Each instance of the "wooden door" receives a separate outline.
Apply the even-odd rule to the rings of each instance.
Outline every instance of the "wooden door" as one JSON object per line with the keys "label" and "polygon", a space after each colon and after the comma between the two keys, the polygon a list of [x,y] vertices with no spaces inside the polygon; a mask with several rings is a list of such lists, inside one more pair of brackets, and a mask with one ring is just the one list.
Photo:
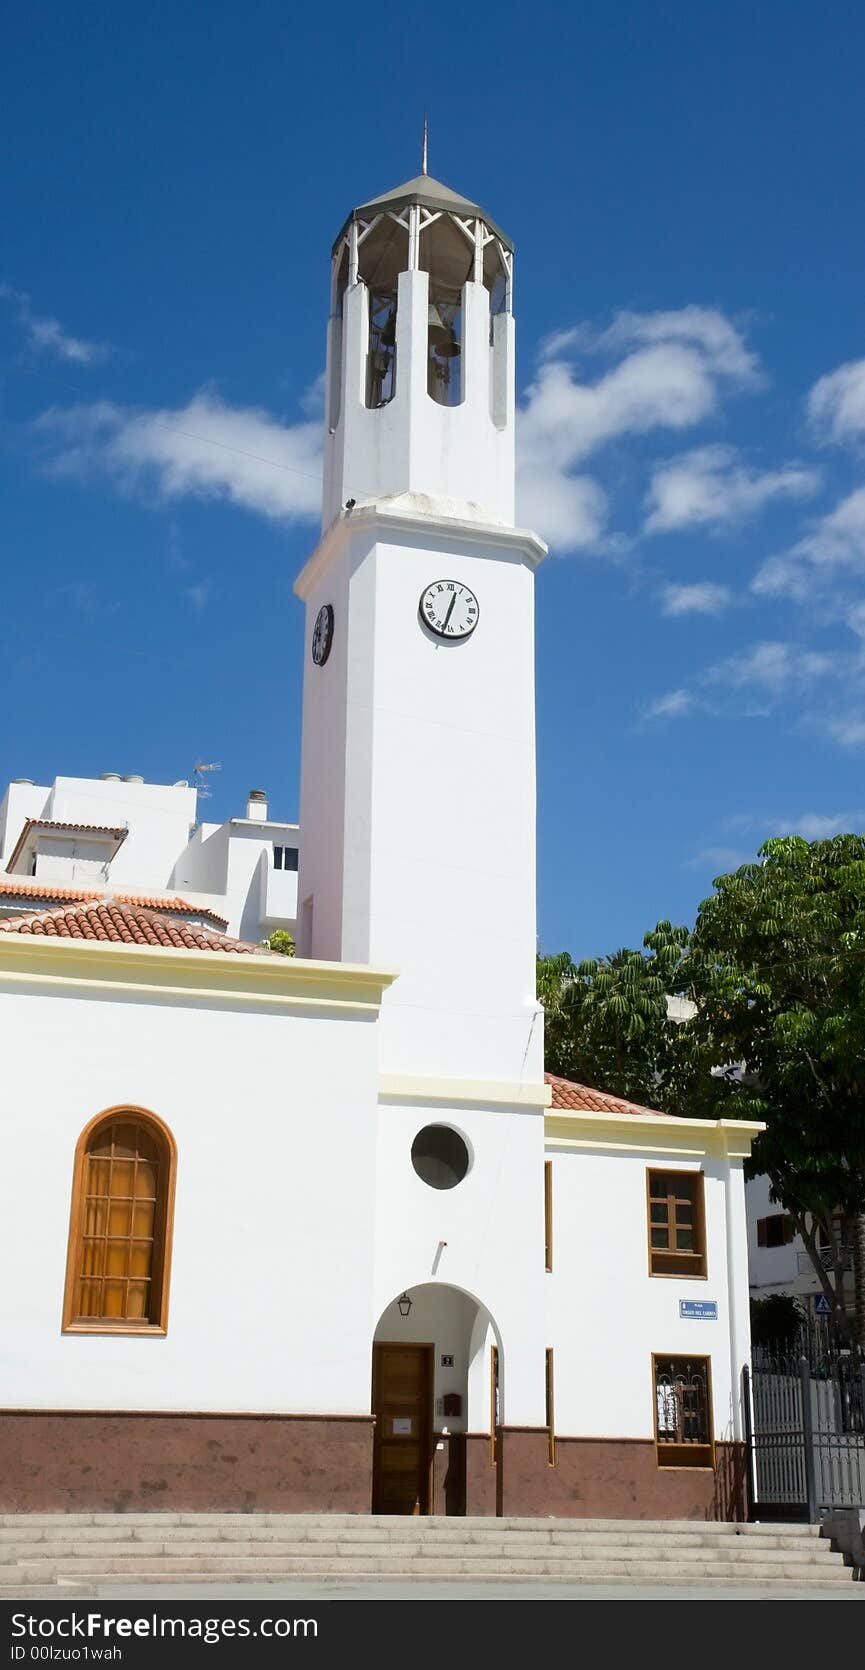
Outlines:
{"label": "wooden door", "polygon": [[432,1441],[433,1346],[429,1344],[409,1344],[382,1342],[373,1346],[373,1378],[372,1409],[376,1418],[374,1442],[372,1512],[391,1514],[427,1514],[430,1510],[430,1484]]}

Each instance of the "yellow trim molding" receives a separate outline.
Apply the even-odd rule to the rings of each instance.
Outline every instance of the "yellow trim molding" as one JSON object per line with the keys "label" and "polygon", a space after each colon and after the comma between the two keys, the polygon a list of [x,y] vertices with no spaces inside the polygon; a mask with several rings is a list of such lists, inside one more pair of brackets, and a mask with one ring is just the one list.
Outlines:
{"label": "yellow trim molding", "polygon": [[402,1074],[382,1074],[379,1078],[379,1098],[394,1100],[420,1100],[438,1103],[492,1103],[537,1108],[550,1107],[552,1088],[545,1084],[489,1080],[418,1076]]}
{"label": "yellow trim molding", "polygon": [[763,1123],[721,1119],[715,1121],[679,1118],[665,1115],[635,1115],[555,1110],[545,1116],[545,1145],[548,1150],[619,1150],[659,1152],[669,1155],[709,1155],[730,1158],[748,1158],[754,1138],[766,1128]]}
{"label": "yellow trim molding", "polygon": [[49,939],[43,936],[0,934],[0,986],[22,985],[45,994],[78,988],[107,995],[182,999],[186,1002],[222,1002],[234,1006],[266,1006],[278,1009],[316,1009],[377,1015],[383,993],[396,977],[395,973],[358,965],[272,956],[96,941]]}

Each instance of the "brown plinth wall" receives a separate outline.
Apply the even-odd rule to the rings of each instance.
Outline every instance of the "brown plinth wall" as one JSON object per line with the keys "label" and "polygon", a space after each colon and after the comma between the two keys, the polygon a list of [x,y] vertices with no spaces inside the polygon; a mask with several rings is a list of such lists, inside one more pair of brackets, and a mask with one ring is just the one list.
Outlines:
{"label": "brown plinth wall", "polygon": [[583,1518],[741,1520],[747,1518],[745,1487],[745,1451],[742,1443],[716,1443],[714,1468],[658,1467],[654,1441],[555,1437],[555,1464],[550,1466],[547,1430],[505,1427],[499,1433],[500,1454],[499,1511],[504,1515],[551,1516]]}
{"label": "brown plinth wall", "polygon": [[228,1414],[29,1412],[0,1412],[0,1511],[197,1511],[370,1512],[373,1418]]}
{"label": "brown plinth wall", "polygon": [[[16,1411],[0,1413],[0,1512],[147,1511],[369,1513],[371,1503],[373,1418],[274,1415]],[[658,1468],[653,1441],[556,1437],[554,1466],[550,1465],[546,1429],[504,1427],[498,1432],[494,1465],[489,1434],[452,1435],[433,1451],[432,1511],[439,1515],[637,1518],[745,1519],[745,1447],[719,1442],[713,1469]]]}

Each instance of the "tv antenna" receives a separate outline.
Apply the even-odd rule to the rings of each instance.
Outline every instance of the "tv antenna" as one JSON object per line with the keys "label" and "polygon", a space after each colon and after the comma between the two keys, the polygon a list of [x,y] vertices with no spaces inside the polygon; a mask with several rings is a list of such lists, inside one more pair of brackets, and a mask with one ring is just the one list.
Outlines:
{"label": "tv antenna", "polygon": [[206,781],[206,774],[218,771],[222,768],[221,762],[212,762],[206,763],[197,761],[194,767],[193,776],[193,784],[200,798],[211,798],[212,792]]}

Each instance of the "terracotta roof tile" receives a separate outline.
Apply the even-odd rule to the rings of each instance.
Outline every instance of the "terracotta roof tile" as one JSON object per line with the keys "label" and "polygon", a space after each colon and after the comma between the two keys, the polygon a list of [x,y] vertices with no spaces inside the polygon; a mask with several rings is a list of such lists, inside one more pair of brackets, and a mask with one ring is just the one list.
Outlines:
{"label": "terracotta roof tile", "polygon": [[544,1081],[552,1087],[552,1108],[570,1111],[624,1114],[662,1117],[657,1110],[646,1107],[546,1072]]}
{"label": "terracotta roof tile", "polygon": [[0,919],[0,932],[56,939],[72,939],[270,956],[277,955],[267,949],[165,916],[155,911],[122,903],[114,897],[98,901],[86,902]]}
{"label": "terracotta roof tile", "polygon": [[[33,880],[5,879],[0,875],[0,903],[8,897],[29,898],[33,900],[83,902],[103,899],[107,896],[102,891],[61,885]],[[116,903],[138,906],[174,915],[188,915],[203,916],[223,930],[227,925],[227,919],[207,908],[178,897],[164,897],[121,892],[114,892],[111,896]]]}

